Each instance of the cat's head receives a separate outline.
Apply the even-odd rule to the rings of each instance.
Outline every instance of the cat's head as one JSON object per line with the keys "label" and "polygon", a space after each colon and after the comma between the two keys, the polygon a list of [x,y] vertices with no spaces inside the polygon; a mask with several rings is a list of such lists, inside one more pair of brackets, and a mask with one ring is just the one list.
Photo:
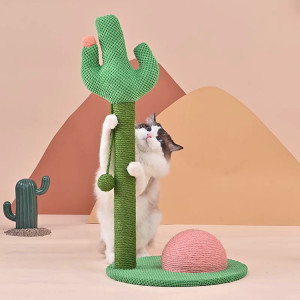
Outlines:
{"label": "cat's head", "polygon": [[173,141],[171,137],[163,128],[160,123],[157,123],[155,113],[151,117],[147,119],[146,123],[137,124],[135,130],[136,144],[140,151],[145,152],[152,152],[161,153],[168,161],[171,157],[171,153],[180,150],[184,148]]}

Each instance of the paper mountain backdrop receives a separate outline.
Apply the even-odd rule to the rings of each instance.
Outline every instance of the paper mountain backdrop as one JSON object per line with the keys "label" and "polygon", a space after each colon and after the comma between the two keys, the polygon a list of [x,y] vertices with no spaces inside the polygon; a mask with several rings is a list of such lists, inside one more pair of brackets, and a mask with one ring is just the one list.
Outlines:
{"label": "paper mountain backdrop", "polygon": [[[170,175],[163,180],[160,204],[162,211],[164,224],[236,224],[269,225],[300,225],[299,213],[300,209],[300,164],[256,116],[235,98],[218,88],[202,88],[186,95],[161,66],[158,85],[152,91],[137,102],[137,120],[141,121],[153,112],[158,113],[158,119],[180,145],[184,146],[184,150],[173,154]],[[39,203],[39,214],[89,214],[94,206],[93,188],[95,171],[98,167],[98,156],[101,127],[105,115],[109,113],[109,103],[92,94],[66,122],[53,139],[31,177],[38,182],[44,173],[50,175],[52,187]],[[94,209],[89,219],[91,223],[96,222]]]}
{"label": "paper mountain backdrop", "polygon": [[158,118],[166,128],[170,128],[176,141],[186,148],[174,155],[170,174],[162,183],[161,207],[165,224],[175,223],[180,224],[215,224],[300,225],[300,164],[258,118],[239,101],[224,91],[217,88],[201,88],[183,97],[163,112]]}

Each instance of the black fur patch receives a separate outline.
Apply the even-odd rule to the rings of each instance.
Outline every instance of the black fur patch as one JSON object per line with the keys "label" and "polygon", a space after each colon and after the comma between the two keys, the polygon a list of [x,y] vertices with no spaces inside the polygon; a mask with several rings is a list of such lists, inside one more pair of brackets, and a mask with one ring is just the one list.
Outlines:
{"label": "black fur patch", "polygon": [[143,128],[144,128],[148,131],[151,131],[151,126],[157,126],[162,127],[158,130],[157,134],[157,138],[158,140],[161,144],[162,150],[166,159],[170,160],[172,152],[181,150],[183,147],[175,143],[171,137],[164,129],[160,123],[156,122],[156,118],[154,113],[147,121],[147,123],[141,123],[136,125],[136,129]]}
{"label": "black fur patch", "polygon": [[162,138],[161,139],[161,144],[164,155],[167,160],[170,160],[172,151],[173,152],[176,151],[183,149],[183,147],[176,144],[171,137],[161,126],[159,123],[156,125],[161,127],[158,131],[158,137]]}

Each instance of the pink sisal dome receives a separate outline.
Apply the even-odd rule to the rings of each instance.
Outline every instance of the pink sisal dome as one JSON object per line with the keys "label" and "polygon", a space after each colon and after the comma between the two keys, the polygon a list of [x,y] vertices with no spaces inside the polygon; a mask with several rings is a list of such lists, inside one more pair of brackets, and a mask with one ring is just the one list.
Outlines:
{"label": "pink sisal dome", "polygon": [[162,268],[167,271],[191,273],[198,273],[215,272],[223,270],[227,268],[227,256],[224,248],[219,240],[210,233],[200,230],[189,229],[181,232],[176,235],[168,242],[163,251],[161,259]]}

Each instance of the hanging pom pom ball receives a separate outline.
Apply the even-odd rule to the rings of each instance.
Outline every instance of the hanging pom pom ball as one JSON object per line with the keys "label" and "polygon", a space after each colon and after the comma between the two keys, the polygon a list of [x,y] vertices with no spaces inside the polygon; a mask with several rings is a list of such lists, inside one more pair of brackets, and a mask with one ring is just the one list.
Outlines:
{"label": "hanging pom pom ball", "polygon": [[104,174],[99,177],[97,184],[100,189],[101,190],[107,192],[113,189],[115,184],[115,181],[113,176],[109,174]]}

